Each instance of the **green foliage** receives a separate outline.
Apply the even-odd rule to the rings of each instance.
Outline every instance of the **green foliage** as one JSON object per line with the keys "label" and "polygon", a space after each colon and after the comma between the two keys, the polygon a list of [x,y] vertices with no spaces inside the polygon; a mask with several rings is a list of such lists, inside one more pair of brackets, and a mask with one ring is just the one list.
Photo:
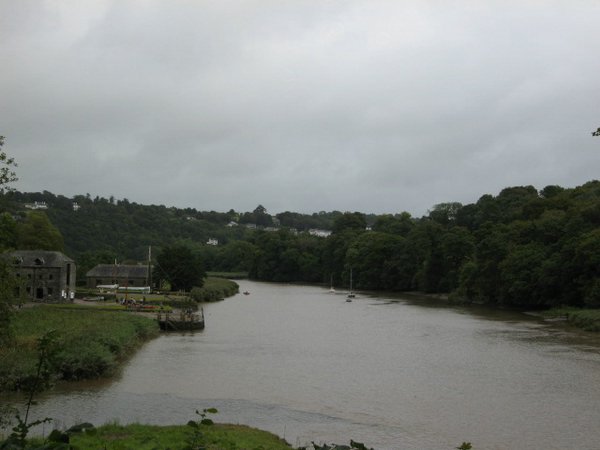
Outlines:
{"label": "green foliage", "polygon": [[[538,192],[531,186],[508,187],[495,196],[487,194],[471,205],[452,202],[436,204],[425,218],[416,219],[405,213],[393,215],[369,216],[360,213],[320,212],[311,216],[288,212],[278,214],[277,218],[285,228],[278,231],[250,230],[241,226],[226,227],[230,221],[271,224],[273,218],[261,205],[248,214],[204,212],[135,204],[128,201],[78,196],[74,198],[82,208],[76,212],[72,210],[72,200],[46,192],[33,194],[9,193],[4,196],[13,202],[44,201],[51,206],[46,213],[67,238],[66,247],[81,267],[80,276],[96,262],[128,258],[144,261],[150,244],[158,255],[175,247],[186,247],[210,270],[247,272],[250,278],[268,281],[333,283],[347,286],[351,266],[356,289],[412,290],[451,294],[456,301],[478,302],[540,308],[562,305],[600,307],[600,286],[599,277],[600,182],[592,181],[572,189],[549,185]],[[0,244],[9,249],[12,235],[12,216],[0,219]],[[311,227],[333,229],[329,238],[321,238],[289,229],[305,230]],[[175,280],[170,287],[188,289],[199,284]],[[208,237],[219,238],[220,246],[204,245]],[[166,274],[157,270],[156,275],[169,283]],[[206,295],[196,288],[194,296],[201,299]],[[170,262],[176,265],[181,258],[173,254]]]}
{"label": "green foliage", "polygon": [[32,211],[27,214],[25,221],[18,226],[17,231],[17,248],[21,250],[37,250],[64,251],[64,243],[62,235],[59,231],[50,221],[45,213],[38,211]]}
{"label": "green foliage", "polygon": [[12,168],[18,166],[13,158],[9,157],[5,152],[1,150],[4,144],[5,137],[0,135],[0,194],[12,190],[8,185],[13,182],[17,181],[18,179],[15,173]]}
{"label": "green foliage", "polygon": [[285,229],[274,232],[259,231],[254,237],[252,243],[256,248],[253,265],[249,273],[249,277],[263,280],[283,282],[300,280],[309,281],[321,281],[320,260],[321,245],[322,239],[304,234],[296,235]]}
{"label": "green foliage", "polygon": [[43,335],[41,330],[56,329],[56,340],[60,343],[53,356],[51,362],[47,369],[53,379],[71,379],[94,378],[110,374],[118,367],[118,361],[142,341],[158,334],[157,322],[151,319],[121,312],[98,311],[94,308],[63,309],[59,306],[47,305],[40,305],[35,307],[19,310],[13,321],[15,344],[10,347],[0,347],[0,390],[20,390],[27,389],[35,378],[36,369],[35,364],[37,356],[33,343]]}
{"label": "green foliage", "polygon": [[182,245],[166,246],[158,256],[153,275],[153,279],[158,281],[163,280],[168,282],[172,291],[189,291],[194,287],[202,287],[204,282],[205,272],[201,260],[187,247]]}
{"label": "green foliage", "polygon": [[212,266],[212,270],[215,270],[227,272],[247,272],[251,269],[257,249],[257,247],[251,243],[246,241],[236,240],[228,243],[223,246],[218,248]]}
{"label": "green foliage", "polygon": [[0,252],[12,250],[16,248],[17,244],[17,224],[12,215],[3,212],[0,216]]}
{"label": "green foliage", "polygon": [[373,231],[381,232],[385,233],[398,235],[406,237],[416,223],[406,211],[402,213],[394,216],[390,214],[385,214],[377,217],[373,225]]}
{"label": "green foliage", "polygon": [[201,430],[203,436],[197,446],[203,442],[207,450],[291,450],[289,444],[271,433],[241,425],[221,424],[217,423],[213,425],[198,425],[198,429],[193,425],[175,426],[156,426],[136,424],[125,425],[109,424],[98,427],[91,432],[75,433],[70,433],[70,443],[75,448],[91,450],[119,449],[124,450],[191,449],[192,440],[197,430]]}
{"label": "green foliage", "polygon": [[336,218],[333,224],[333,233],[341,233],[346,230],[355,230],[364,231],[367,226],[366,217],[363,213],[357,212],[351,213],[347,212],[342,215]]}
{"label": "green foliage", "polygon": [[188,445],[183,449],[188,450],[206,450],[206,439],[204,431],[205,427],[213,426],[214,422],[208,418],[208,414],[215,414],[219,412],[216,408],[206,408],[201,411],[196,410],[196,414],[200,417],[197,421],[190,420],[187,425],[192,428],[192,433],[187,442]]}
{"label": "green foliage", "polygon": [[15,314],[14,306],[19,299],[15,298],[15,290],[18,286],[18,282],[12,270],[12,268],[6,259],[0,257],[0,348],[10,348],[14,343],[13,319]]}
{"label": "green foliage", "polygon": [[338,211],[328,212],[322,211],[309,215],[286,211],[282,213],[277,214],[276,217],[282,227],[293,229],[300,231],[307,231],[310,229],[319,229],[330,230],[333,228],[333,224],[337,217],[341,216],[343,214]]}
{"label": "green foliage", "polygon": [[543,314],[544,317],[553,319],[562,318],[566,319],[570,323],[587,331],[600,332],[600,309],[584,309],[572,307],[558,307],[545,311]]}
{"label": "green foliage", "polygon": [[203,288],[195,287],[191,290],[190,295],[191,299],[196,302],[206,302],[217,301],[236,294],[239,290],[239,285],[233,281],[225,279],[210,277],[208,277],[205,282]]}
{"label": "green foliage", "polygon": [[35,395],[48,387],[51,379],[51,372],[50,368],[53,361],[53,357],[56,352],[56,330],[51,330],[46,332],[37,339],[35,371],[25,389],[28,395],[26,404],[25,417],[21,417],[20,413],[15,414],[16,425],[12,428],[12,432],[4,442],[0,442],[0,449],[24,449],[28,447],[27,440],[27,436],[32,428],[43,423],[51,421],[50,417],[30,422],[28,420],[31,407],[34,404],[33,399]]}

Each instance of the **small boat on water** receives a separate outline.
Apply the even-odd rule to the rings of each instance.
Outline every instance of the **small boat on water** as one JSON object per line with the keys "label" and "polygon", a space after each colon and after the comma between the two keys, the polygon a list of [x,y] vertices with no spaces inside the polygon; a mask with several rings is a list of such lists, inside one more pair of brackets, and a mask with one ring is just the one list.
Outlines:
{"label": "small boat on water", "polygon": [[350,270],[350,290],[348,294],[347,295],[346,302],[352,302],[352,298],[353,300],[356,296],[353,291],[352,288],[353,280],[353,276],[352,267]]}
{"label": "small boat on water", "polygon": [[159,312],[157,315],[157,320],[162,331],[190,331],[203,330],[205,327],[203,308],[197,314],[189,310],[185,311],[181,311],[179,315],[168,312]]}

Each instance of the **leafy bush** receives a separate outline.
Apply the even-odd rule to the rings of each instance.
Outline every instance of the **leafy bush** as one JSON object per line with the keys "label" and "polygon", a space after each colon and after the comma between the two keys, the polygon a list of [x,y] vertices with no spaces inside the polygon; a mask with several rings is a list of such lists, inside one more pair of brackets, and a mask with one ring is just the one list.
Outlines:
{"label": "leafy bush", "polygon": [[206,302],[217,301],[236,294],[239,290],[239,286],[236,282],[229,280],[209,277],[207,278],[203,287],[196,287],[191,290],[190,295],[191,299],[196,302]]}
{"label": "leafy bush", "polygon": [[36,342],[45,330],[57,329],[57,339],[60,344],[59,349],[53,358],[51,368],[53,377],[59,379],[75,379],[94,378],[110,374],[117,366],[119,360],[142,341],[157,335],[159,331],[155,320],[137,315],[86,308],[74,308],[64,309],[47,305],[40,305],[33,308],[19,310],[14,319],[15,341],[14,345],[0,348],[0,390],[21,390],[34,373],[36,357]]}

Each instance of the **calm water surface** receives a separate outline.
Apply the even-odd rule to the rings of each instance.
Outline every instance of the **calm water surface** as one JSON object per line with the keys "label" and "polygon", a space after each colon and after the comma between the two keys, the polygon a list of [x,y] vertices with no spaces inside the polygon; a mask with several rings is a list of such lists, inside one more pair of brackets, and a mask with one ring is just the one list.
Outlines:
{"label": "calm water surface", "polygon": [[59,425],[68,426],[83,420],[99,424],[109,421],[179,424],[193,418],[196,408],[218,407],[217,421],[248,424],[275,432],[295,446],[312,442],[348,443],[351,437],[379,450],[449,450],[468,440],[478,449],[600,449],[600,336],[565,329],[525,315],[472,308],[451,308],[408,299],[361,296],[346,304],[344,296],[317,287],[270,284],[241,281],[241,289],[252,293],[205,306],[207,329],[197,334],[166,334],[142,347],[116,380],[76,385],[47,395],[36,408],[36,415],[55,417]]}

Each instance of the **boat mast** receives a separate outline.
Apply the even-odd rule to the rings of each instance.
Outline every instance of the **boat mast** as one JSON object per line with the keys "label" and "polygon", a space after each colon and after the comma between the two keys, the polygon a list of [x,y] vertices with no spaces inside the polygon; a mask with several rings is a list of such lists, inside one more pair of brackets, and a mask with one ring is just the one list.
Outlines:
{"label": "boat mast", "polygon": [[149,246],[148,251],[147,271],[146,284],[148,286],[151,288],[152,279],[151,264],[151,246]]}

